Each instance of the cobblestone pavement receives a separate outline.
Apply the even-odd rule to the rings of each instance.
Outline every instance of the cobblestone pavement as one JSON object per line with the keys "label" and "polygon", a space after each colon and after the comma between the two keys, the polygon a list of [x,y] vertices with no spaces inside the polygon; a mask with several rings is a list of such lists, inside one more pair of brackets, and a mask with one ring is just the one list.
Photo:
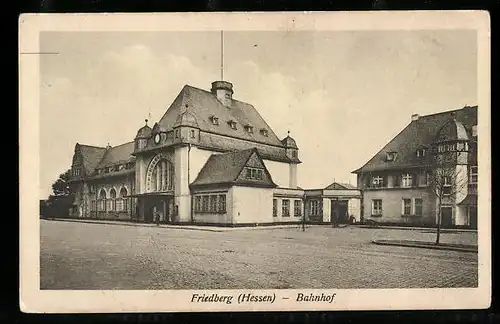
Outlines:
{"label": "cobblestone pavement", "polygon": [[[257,289],[324,288],[353,289],[358,288],[411,288],[476,287],[478,281],[477,266],[477,254],[472,253],[377,245],[370,242],[374,239],[407,239],[433,241],[436,234],[423,230],[418,231],[348,227],[344,228],[311,227],[302,232],[300,228],[217,232],[147,227],[135,227],[115,225],[60,222],[41,220],[41,289]],[[442,243],[477,244],[477,233],[446,233],[442,234]]]}

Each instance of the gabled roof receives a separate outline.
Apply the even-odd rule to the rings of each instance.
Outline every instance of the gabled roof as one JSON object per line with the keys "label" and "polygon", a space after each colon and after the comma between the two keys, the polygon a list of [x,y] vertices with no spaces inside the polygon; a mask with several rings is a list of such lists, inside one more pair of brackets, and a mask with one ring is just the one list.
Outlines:
{"label": "gabled roof", "polygon": [[[215,154],[211,155],[199,173],[197,177],[190,186],[196,186],[220,184],[237,184],[238,177],[249,160],[254,154],[259,158],[262,165],[264,165],[256,148],[251,149],[237,151],[221,154]],[[271,179],[271,186],[277,186],[272,181]]]}
{"label": "gabled roof", "polygon": [[78,149],[79,148],[81,155],[83,159],[83,165],[87,174],[93,173],[95,169],[103,157],[106,151],[106,147],[100,147],[80,144],[76,143]]}
{"label": "gabled roof", "polygon": [[[185,85],[158,123],[168,131],[172,130],[179,115],[188,109],[189,113],[194,116],[201,131],[209,132],[250,141],[283,147],[282,143],[254,107],[247,103],[233,99],[230,109],[225,106],[210,92],[189,85]],[[245,130],[244,125],[252,125],[255,130],[251,133]],[[235,121],[237,130],[232,129],[228,123],[230,121]],[[218,125],[214,125],[211,119],[215,115],[219,120]],[[267,129],[267,136],[262,135],[260,129]]]}
{"label": "gabled roof", "polygon": [[[367,172],[390,169],[396,169],[421,165],[422,161],[416,156],[416,150],[423,147],[429,147],[434,141],[439,130],[448,122],[454,118],[463,125],[468,133],[470,139],[472,126],[477,125],[477,106],[467,106],[463,108],[429,115],[421,116],[416,120],[414,120],[408,125],[363,166],[352,173]],[[386,152],[397,152],[397,156],[395,161],[386,161]]]}
{"label": "gabled roof", "polygon": [[324,188],[324,190],[346,190],[357,189],[356,186],[346,183],[339,183],[335,182]]}
{"label": "gabled roof", "polygon": [[136,158],[132,155],[134,148],[134,141],[126,143],[120,145],[108,148],[105,153],[103,157],[96,167],[100,168],[112,165],[119,163],[124,163],[132,161]]}

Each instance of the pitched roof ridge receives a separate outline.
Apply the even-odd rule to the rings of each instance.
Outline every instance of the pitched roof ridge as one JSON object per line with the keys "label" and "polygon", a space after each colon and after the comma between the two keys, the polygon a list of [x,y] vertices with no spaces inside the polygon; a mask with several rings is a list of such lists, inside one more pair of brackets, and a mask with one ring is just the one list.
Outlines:
{"label": "pitched roof ridge", "polygon": [[440,115],[449,114],[455,112],[461,111],[462,109],[469,108],[478,108],[478,105],[473,105],[475,106],[465,106],[461,108],[449,110],[439,112],[425,115],[421,115],[420,118],[432,117]]}
{"label": "pitched roof ridge", "polygon": [[99,149],[106,149],[106,147],[97,146],[93,145],[90,145],[78,143],[76,144],[82,147],[98,148]]}
{"label": "pitched roof ridge", "polygon": [[125,145],[129,145],[135,142],[133,141],[128,141],[130,142],[123,143],[118,145],[112,146],[109,148],[112,149],[117,148]]}

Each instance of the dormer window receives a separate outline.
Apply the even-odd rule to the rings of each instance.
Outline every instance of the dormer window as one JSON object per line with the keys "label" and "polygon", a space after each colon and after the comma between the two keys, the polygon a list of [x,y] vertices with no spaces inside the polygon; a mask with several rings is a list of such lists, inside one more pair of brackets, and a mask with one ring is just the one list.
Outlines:
{"label": "dormer window", "polygon": [[253,133],[253,127],[250,125],[246,125],[245,127],[245,131],[248,133]]}
{"label": "dormer window", "polygon": [[397,152],[387,152],[386,155],[386,161],[391,162],[395,161],[397,156]]}
{"label": "dormer window", "polygon": [[236,122],[232,120],[230,120],[229,122],[228,120],[228,125],[229,125],[231,129],[235,130],[237,129]]}
{"label": "dormer window", "polygon": [[210,119],[213,125],[219,125],[219,118],[215,116],[211,116]]}
{"label": "dormer window", "polygon": [[175,135],[174,135],[176,139],[180,137],[180,130],[178,129],[175,130]]}
{"label": "dormer window", "polygon": [[417,149],[416,154],[417,157],[425,157],[426,153],[426,149],[424,148],[419,148],[421,149]]}
{"label": "dormer window", "polygon": [[265,129],[260,129],[260,134],[267,137],[268,135],[268,131]]}

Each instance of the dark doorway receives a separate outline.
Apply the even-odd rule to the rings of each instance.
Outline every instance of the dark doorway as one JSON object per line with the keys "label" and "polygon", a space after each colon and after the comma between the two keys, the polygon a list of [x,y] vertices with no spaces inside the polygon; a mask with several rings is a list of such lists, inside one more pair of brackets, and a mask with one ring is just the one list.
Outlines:
{"label": "dark doorway", "polygon": [[170,213],[171,214],[169,206],[172,199],[171,197],[163,196],[152,196],[143,199],[144,209],[144,221],[148,223],[152,223],[156,221],[155,214],[157,211],[160,215],[160,223],[169,223],[172,221]]}
{"label": "dark doorway", "polygon": [[441,210],[441,223],[442,227],[447,228],[448,228],[452,227],[453,223],[452,222],[452,207],[442,207]]}
{"label": "dark doorway", "polygon": [[471,229],[477,229],[477,208],[476,206],[472,206],[470,207],[469,208],[469,224]]}
{"label": "dark doorway", "polygon": [[349,223],[348,206],[348,201],[344,200],[336,200],[332,199],[331,202],[331,220],[333,224],[345,224]]}

